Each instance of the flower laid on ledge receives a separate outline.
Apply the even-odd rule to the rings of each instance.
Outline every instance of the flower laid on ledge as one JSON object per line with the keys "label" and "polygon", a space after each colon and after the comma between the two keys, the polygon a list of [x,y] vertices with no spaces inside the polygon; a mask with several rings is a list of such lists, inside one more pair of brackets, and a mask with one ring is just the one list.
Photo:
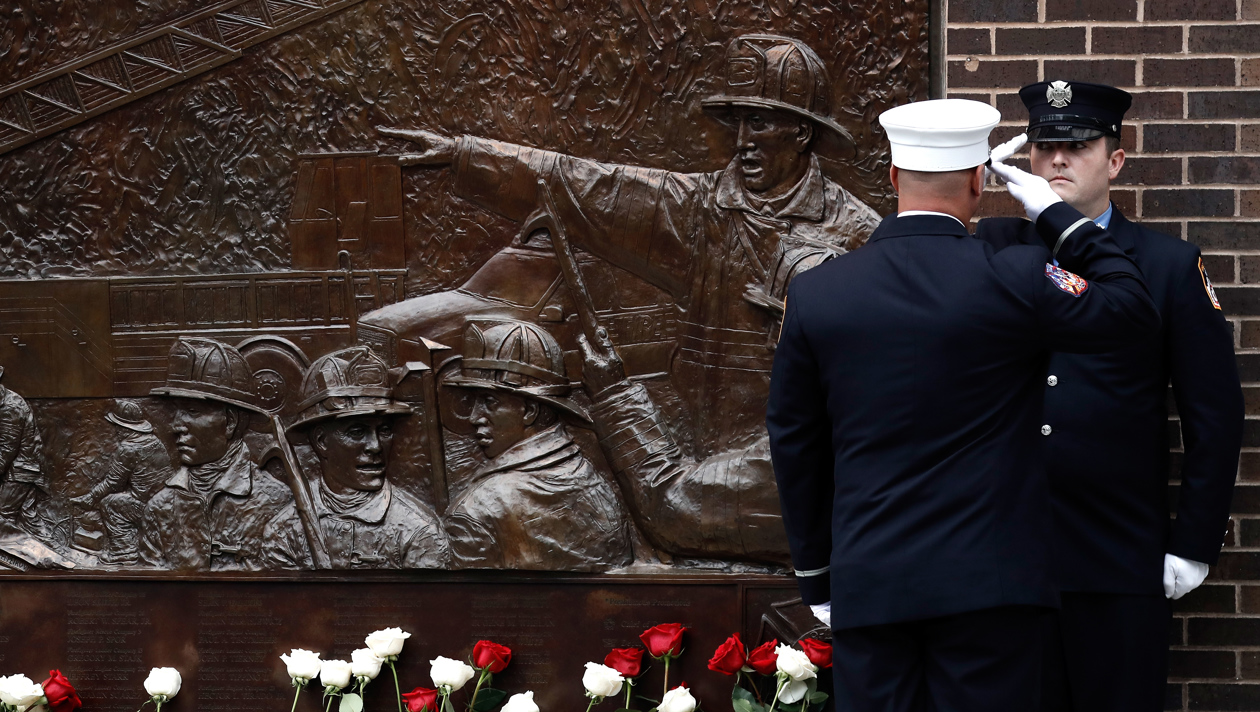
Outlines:
{"label": "flower laid on ledge", "polygon": [[532,690],[526,692],[513,695],[502,708],[501,712],[540,712],[538,705],[534,702]]}
{"label": "flower laid on ledge", "polygon": [[41,685],[37,684],[22,673],[5,677],[0,677],[0,710],[7,712],[23,712],[38,704],[42,704],[44,699],[44,691]]}
{"label": "flower laid on ledge", "polygon": [[[733,634],[718,647],[708,664],[708,669],[727,675],[736,676],[732,694],[732,704],[735,712],[773,712],[777,709],[787,712],[807,712],[814,704],[820,708],[828,698],[828,694],[817,691],[817,672],[820,667],[831,667],[831,645],[807,638],[799,641],[800,649],[781,644],[776,640],[768,641],[747,653],[738,634]],[[773,676],[775,683],[771,703],[767,706],[760,684],[751,676],[752,671],[764,676]],[[747,677],[749,689],[743,687],[740,680]],[[663,704],[658,712],[673,712],[665,710]]]}
{"label": "flower laid on ledge", "polygon": [[369,650],[389,665],[395,684],[395,690],[398,703],[398,712],[403,712],[403,702],[395,664],[400,654],[405,641],[411,634],[396,627],[392,627],[372,632],[366,637],[365,644]]}
{"label": "flower laid on ledge", "polygon": [[669,669],[671,660],[680,656],[683,651],[682,638],[687,628],[678,623],[668,623],[654,626],[643,632],[640,637],[649,654],[654,658],[664,663],[664,680],[663,695],[669,691]]}
{"label": "flower laid on ledge", "polygon": [[45,700],[43,704],[49,712],[72,712],[81,708],[82,703],[76,691],[67,678],[58,670],[49,670],[49,678],[40,683],[44,693]]}
{"label": "flower laid on ledge", "polygon": [[292,684],[296,689],[291,712],[296,709],[297,700],[301,692],[310,681],[319,675],[321,667],[320,654],[303,649],[292,649],[288,655],[281,654],[280,658],[286,665],[287,672],[291,679]]}
{"label": "flower laid on ledge", "polygon": [[430,676],[441,697],[440,706],[441,712],[454,712],[449,699],[452,693],[461,689],[476,674],[476,670],[464,662],[441,656],[431,660]]}
{"label": "flower laid on ledge", "polygon": [[[474,646],[472,656],[473,667],[480,672],[478,680],[468,704],[468,712],[487,712],[499,704],[507,696],[505,691],[489,688],[482,690],[483,686],[491,682],[493,675],[503,671],[510,662],[513,653],[509,647],[488,640],[480,640]],[[532,692],[530,699],[532,705]]]}
{"label": "flower laid on ledge", "polygon": [[632,691],[638,676],[643,673],[642,660],[644,650],[640,648],[615,648],[605,657],[604,665],[617,671],[623,676],[625,687],[625,709],[631,709]]}
{"label": "flower laid on ledge", "polygon": [[175,697],[180,690],[182,683],[181,675],[177,669],[168,667],[152,668],[143,685],[150,698],[141,705],[141,709],[150,702],[155,704],[157,712],[160,712],[162,705]]}
{"label": "flower laid on ledge", "polygon": [[588,705],[587,712],[596,704],[602,702],[605,698],[617,695],[622,689],[624,678],[620,672],[608,666],[593,662],[585,663],[586,671],[583,676],[582,681],[587,696],[591,700]]}
{"label": "flower laid on ledge", "polygon": [[341,697],[338,708],[339,712],[360,712],[363,708],[363,702],[360,695],[353,693],[344,693],[344,689],[351,684],[352,676],[352,668],[351,663],[340,660],[322,660],[320,668],[320,679],[324,689],[324,708],[326,712],[331,709],[331,702],[334,697]]}
{"label": "flower laid on ledge", "polygon": [[678,687],[668,690],[663,697],[658,708],[658,712],[692,712],[696,709],[697,701],[686,687],[684,683]]}
{"label": "flower laid on ledge", "polygon": [[418,687],[410,692],[401,695],[408,712],[438,712],[438,697],[439,693],[437,689]]}

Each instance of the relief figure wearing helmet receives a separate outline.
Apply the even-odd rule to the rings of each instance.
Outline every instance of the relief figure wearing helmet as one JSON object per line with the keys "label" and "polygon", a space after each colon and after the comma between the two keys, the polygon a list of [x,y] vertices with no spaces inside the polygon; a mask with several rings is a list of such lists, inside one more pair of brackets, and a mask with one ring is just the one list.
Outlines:
{"label": "relief figure wearing helmet", "polygon": [[473,402],[470,421],[476,441],[488,460],[472,476],[467,488],[450,506],[445,520],[456,568],[500,568],[534,570],[596,571],[629,564],[631,557],[630,531],[623,506],[611,484],[593,465],[568,433],[566,420],[589,428],[590,416],[571,399],[560,346],[550,334],[530,322],[503,321],[468,324],[459,375],[447,380],[445,386],[468,390]]}
{"label": "relief figure wearing helmet", "polygon": [[262,547],[264,527],[293,499],[291,490],[257,468],[244,441],[252,414],[260,411],[253,402],[253,373],[240,352],[232,346],[206,338],[183,337],[176,340],[169,354],[167,384],[153,389],[151,394],[174,399],[175,412],[171,425],[181,466],[145,506],[141,526],[140,557],[147,565],[178,570],[249,571],[267,568]]}
{"label": "relief figure wearing helmet", "polygon": [[[384,362],[369,349],[358,345],[323,356],[312,363],[304,376],[300,393],[300,412],[288,431],[292,435],[303,435],[318,459],[320,469],[311,499],[321,538],[334,569],[365,568],[447,568],[450,556],[447,539],[431,509],[403,489],[393,486],[386,476],[393,440],[393,420],[411,412],[408,406],[393,399],[391,376]],[[269,523],[263,533],[267,560],[271,568],[314,568],[309,547],[294,504],[290,503]]]}
{"label": "relief figure wearing helmet", "polygon": [[[640,525],[658,549],[676,554],[785,563],[788,555],[763,422],[775,338],[789,276],[863,243],[879,222],[877,214],[822,172],[816,151],[850,151],[853,139],[827,114],[832,88],[820,57],[801,41],[769,34],[735,37],[726,50],[724,92],[703,101],[704,108],[736,129],[735,153],[725,169],[710,173],[685,173],[605,163],[481,138],[382,128],[381,133],[417,142],[424,151],[400,159],[404,165],[451,166],[454,193],[500,215],[522,222],[539,206],[539,180],[556,196],[558,216],[576,244],[669,293],[680,308],[678,347],[671,377],[684,405],[695,451],[685,458],[643,386],[620,377],[617,367],[596,374],[604,387],[594,389],[596,429]],[[594,358],[607,366],[606,346]],[[407,310],[406,302],[385,309]]]}

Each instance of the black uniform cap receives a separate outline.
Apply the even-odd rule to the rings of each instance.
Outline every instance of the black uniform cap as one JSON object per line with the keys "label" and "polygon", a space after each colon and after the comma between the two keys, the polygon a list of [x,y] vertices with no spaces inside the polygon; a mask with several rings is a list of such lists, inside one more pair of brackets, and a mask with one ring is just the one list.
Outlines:
{"label": "black uniform cap", "polygon": [[1019,95],[1029,112],[1028,138],[1029,142],[1056,142],[1092,140],[1104,136],[1119,138],[1124,113],[1131,107],[1132,95],[1122,90],[1104,85],[1059,80],[1032,84],[1021,88]]}

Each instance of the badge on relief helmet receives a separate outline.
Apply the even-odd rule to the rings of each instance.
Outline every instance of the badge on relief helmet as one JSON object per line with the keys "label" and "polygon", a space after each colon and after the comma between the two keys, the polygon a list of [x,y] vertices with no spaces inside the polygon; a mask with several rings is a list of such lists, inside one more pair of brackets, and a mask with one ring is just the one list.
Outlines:
{"label": "badge on relief helmet", "polygon": [[1088,289],[1089,285],[1088,281],[1078,275],[1046,262],[1045,269],[1045,274],[1055,285],[1058,289],[1069,294],[1074,297],[1078,297]]}
{"label": "badge on relief helmet", "polygon": [[1215,309],[1222,310],[1214,289],[1208,277],[1201,256],[1198,262],[1199,269],[1204,287],[1211,302]]}
{"label": "badge on relief helmet", "polygon": [[1066,107],[1071,103],[1072,97],[1072,90],[1070,86],[1066,81],[1058,80],[1050,83],[1046,93],[1047,100],[1054,108],[1062,108]]}

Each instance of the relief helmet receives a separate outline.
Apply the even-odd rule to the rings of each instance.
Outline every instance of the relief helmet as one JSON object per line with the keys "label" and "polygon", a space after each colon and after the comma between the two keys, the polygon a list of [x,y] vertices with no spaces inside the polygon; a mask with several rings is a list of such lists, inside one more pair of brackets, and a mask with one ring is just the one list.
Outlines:
{"label": "relief helmet", "polygon": [[360,345],[344,349],[322,356],[314,361],[304,375],[300,390],[299,414],[287,431],[292,432],[329,419],[363,415],[402,415],[412,412],[408,405],[394,400],[391,374],[384,361],[368,347]]}
{"label": "relief helmet", "polygon": [[237,348],[209,338],[180,336],[174,343],[169,353],[167,379],[165,385],[154,388],[149,392],[153,395],[217,401],[258,413],[264,412],[255,402],[254,373]]}

